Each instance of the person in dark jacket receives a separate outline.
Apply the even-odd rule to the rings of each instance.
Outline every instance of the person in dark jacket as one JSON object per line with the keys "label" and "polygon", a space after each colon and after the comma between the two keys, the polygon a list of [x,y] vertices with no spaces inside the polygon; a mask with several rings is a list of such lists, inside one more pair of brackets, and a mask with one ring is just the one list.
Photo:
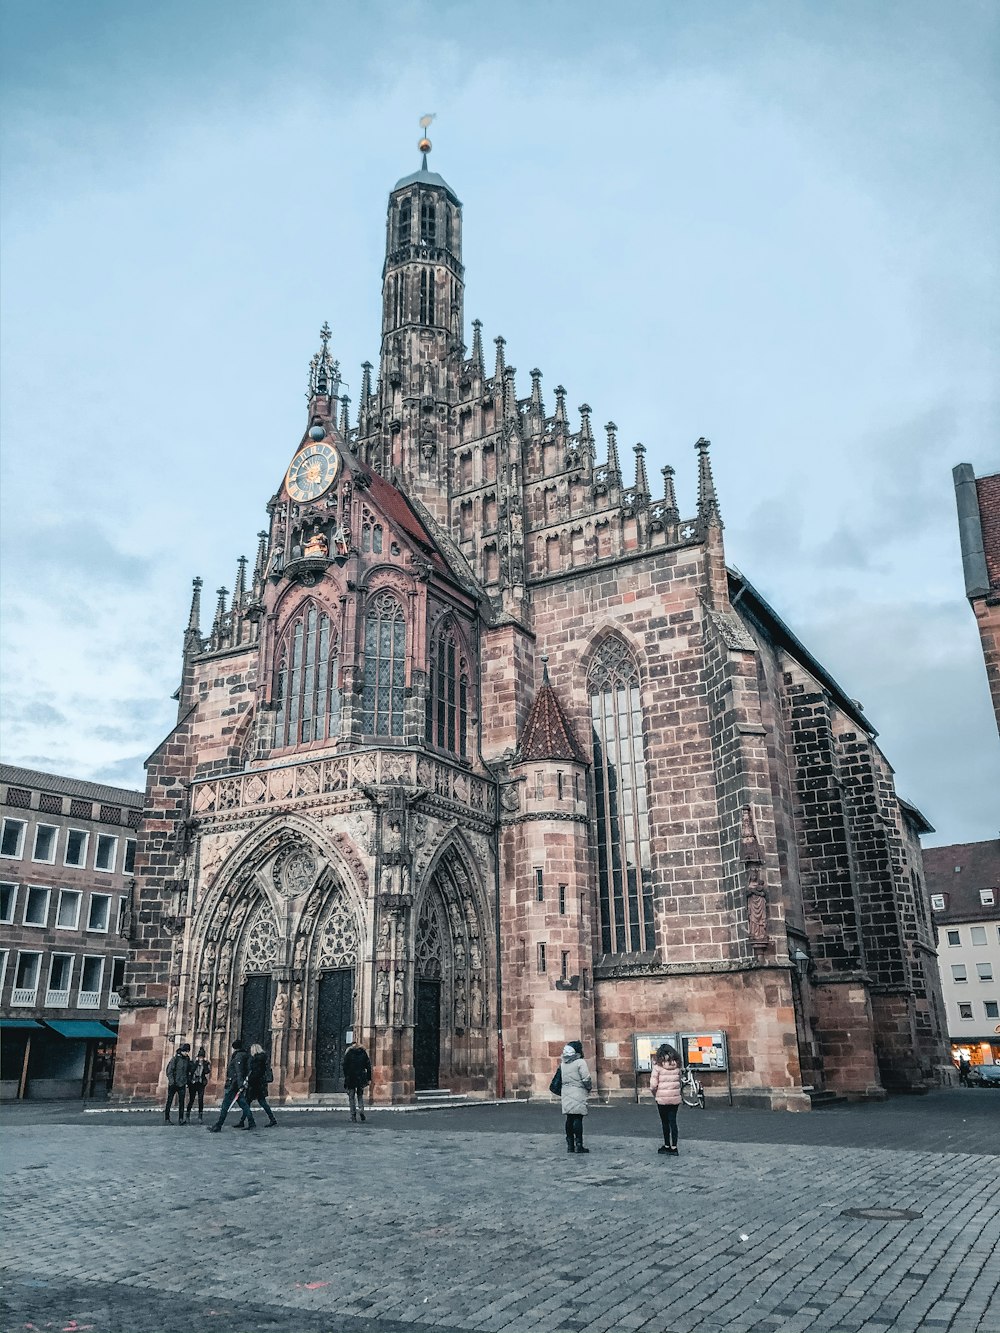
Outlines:
{"label": "person in dark jacket", "polygon": [[351,1118],[352,1122],[356,1122],[359,1116],[363,1123],[366,1119],[364,1112],[364,1090],[372,1082],[372,1069],[369,1057],[362,1045],[355,1041],[353,1033],[349,1035],[350,1044],[343,1061],[344,1084],[348,1094]]}
{"label": "person in dark jacket", "polygon": [[171,1110],[174,1099],[178,1100],[178,1124],[185,1124],[185,1101],[191,1064],[189,1043],[181,1043],[175,1054],[168,1063],[166,1068],[167,1086],[167,1098],[164,1113],[164,1123],[172,1125]]}
{"label": "person in dark jacket", "polygon": [[246,1098],[245,1091],[249,1068],[249,1058],[240,1039],[235,1039],[232,1045],[232,1052],[227,1068],[223,1099],[218,1119],[215,1123],[207,1127],[210,1132],[221,1132],[226,1117],[232,1104],[236,1101],[248,1123],[248,1128],[254,1130],[256,1126],[249,1103]]}
{"label": "person in dark jacket", "polygon": [[[268,1116],[267,1127],[274,1127],[278,1124],[266,1099],[267,1088],[271,1078],[271,1072],[266,1054],[262,1045],[255,1043],[250,1046],[249,1065],[246,1092],[246,1100],[250,1106],[255,1100]],[[246,1114],[245,1112],[236,1128],[246,1128]]]}
{"label": "person in dark jacket", "polygon": [[211,1072],[211,1066],[206,1056],[206,1051],[204,1047],[200,1047],[197,1052],[196,1058],[192,1061],[188,1077],[188,1096],[186,1113],[185,1117],[186,1123],[190,1124],[191,1111],[196,1098],[198,1102],[198,1121],[202,1123],[205,1091]]}

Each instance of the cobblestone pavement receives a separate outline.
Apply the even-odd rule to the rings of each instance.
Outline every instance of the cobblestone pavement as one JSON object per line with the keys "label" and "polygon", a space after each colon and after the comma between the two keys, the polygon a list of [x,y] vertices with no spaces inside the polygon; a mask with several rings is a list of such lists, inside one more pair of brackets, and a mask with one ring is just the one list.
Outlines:
{"label": "cobblestone pavement", "polygon": [[[824,1125],[854,1124],[856,1143],[893,1134],[893,1147],[758,1142],[745,1113],[682,1112],[681,1157],[657,1155],[651,1107],[597,1108],[587,1120],[590,1156],[566,1155],[555,1108],[510,1106],[406,1115],[375,1111],[366,1125],[351,1125],[343,1114],[285,1116],[280,1128],[247,1134],[163,1127],[150,1117],[86,1117],[88,1123],[18,1123],[20,1111],[3,1114],[4,1227],[2,1329],[106,1333],[271,1333],[393,1333],[442,1329],[529,1333],[644,1329],[665,1333],[925,1333],[1000,1333],[1000,1199],[996,1158],[1000,1101],[943,1094],[940,1104],[900,1102],[843,1116],[770,1114],[767,1122],[811,1139]],[[936,1151],[915,1144],[941,1120],[941,1106],[971,1125],[979,1149]],[[904,1218],[847,1216],[844,1209],[902,1210]],[[703,1137],[714,1124],[727,1137]]]}

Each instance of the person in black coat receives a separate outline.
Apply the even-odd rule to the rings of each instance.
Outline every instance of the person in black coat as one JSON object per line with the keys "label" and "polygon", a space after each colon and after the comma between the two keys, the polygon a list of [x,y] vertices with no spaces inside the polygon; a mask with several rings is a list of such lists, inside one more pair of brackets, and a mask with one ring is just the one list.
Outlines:
{"label": "person in black coat", "polygon": [[[267,1088],[271,1078],[271,1072],[264,1048],[258,1043],[253,1043],[250,1048],[249,1066],[246,1091],[246,1100],[250,1106],[255,1100],[268,1116],[267,1127],[274,1127],[278,1123],[272,1112],[266,1099]],[[245,1112],[236,1128],[246,1128],[246,1114]]]}
{"label": "person in black coat", "polygon": [[198,1103],[198,1121],[202,1122],[203,1116],[205,1090],[211,1074],[211,1065],[207,1058],[205,1047],[199,1047],[197,1056],[191,1065],[188,1077],[188,1099],[185,1119],[186,1123],[190,1124],[191,1111],[196,1099]]}
{"label": "person in black coat", "polygon": [[190,1053],[190,1043],[180,1043],[177,1051],[168,1063],[166,1068],[167,1086],[167,1098],[164,1111],[164,1123],[172,1125],[171,1110],[174,1099],[178,1100],[178,1124],[185,1124],[185,1100],[187,1093],[188,1078],[191,1066]]}
{"label": "person in black coat", "polygon": [[256,1128],[251,1109],[245,1094],[246,1084],[249,1071],[249,1057],[244,1049],[242,1040],[236,1038],[232,1045],[232,1053],[227,1067],[224,1094],[218,1120],[208,1127],[209,1132],[220,1132],[233,1101],[237,1102],[251,1130]]}
{"label": "person in black coat", "polygon": [[354,1038],[352,1033],[349,1038],[351,1044],[344,1056],[343,1065],[344,1084],[348,1094],[352,1122],[356,1122],[359,1116],[363,1123],[366,1118],[364,1112],[364,1090],[372,1082],[372,1069],[369,1057],[365,1050]]}

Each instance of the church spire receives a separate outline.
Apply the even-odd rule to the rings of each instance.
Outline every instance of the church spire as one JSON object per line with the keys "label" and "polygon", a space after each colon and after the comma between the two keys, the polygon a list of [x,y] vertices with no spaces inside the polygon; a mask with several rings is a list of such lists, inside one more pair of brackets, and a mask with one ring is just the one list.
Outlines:
{"label": "church spire", "polygon": [[348,395],[344,394],[340,396],[341,408],[339,426],[339,432],[346,442],[348,438],[350,428],[349,421],[349,409],[350,399]]}
{"label": "church spire", "polygon": [[713,524],[723,527],[719,509],[709,454],[710,441],[702,437],[696,443],[695,447],[698,453],[698,520],[704,526]]}
{"label": "church spire", "polygon": [[194,577],[192,584],[192,595],[189,618],[184,637],[184,650],[185,656],[193,651],[200,651],[202,644],[200,629],[201,592],[203,581],[200,577]]}
{"label": "church spire", "polygon": [[565,402],[567,390],[560,384],[555,387],[556,403],[555,414],[554,418],[557,429],[565,432],[568,423]]}
{"label": "church spire", "polygon": [[504,351],[506,339],[498,335],[494,340],[496,348],[496,355],[494,375],[494,379],[495,387],[498,392],[502,390],[505,367],[505,362]]}
{"label": "church spire", "polygon": [[645,446],[641,443],[637,443],[633,450],[636,456],[636,477],[634,490],[636,498],[648,502],[650,498],[650,493],[645,461]]}
{"label": "church spire", "polygon": [[608,446],[607,459],[607,479],[609,485],[621,486],[621,471],[617,443],[617,425],[612,421],[606,424],[605,429],[607,433]]}
{"label": "church spire", "polygon": [[484,364],[482,340],[482,321],[476,319],[472,321],[473,335],[473,340],[471,360],[474,373],[478,373],[480,378],[484,378]]}
{"label": "church spire", "polygon": [[232,605],[234,612],[242,611],[245,600],[246,590],[246,570],[248,562],[246,556],[239,556],[237,564],[237,570],[235,579]]}
{"label": "church spire", "polygon": [[665,516],[668,521],[679,521],[679,512],[677,504],[674,480],[675,471],[672,466],[666,465],[661,470],[664,481],[664,496]]}
{"label": "church spire", "polygon": [[531,411],[539,421],[544,419],[544,408],[541,391],[542,371],[534,367],[530,372],[532,386],[531,391]]}

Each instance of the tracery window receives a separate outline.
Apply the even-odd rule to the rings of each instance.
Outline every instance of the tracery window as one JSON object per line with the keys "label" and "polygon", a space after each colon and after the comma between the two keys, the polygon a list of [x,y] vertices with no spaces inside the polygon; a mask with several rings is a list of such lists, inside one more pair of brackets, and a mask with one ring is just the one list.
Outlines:
{"label": "tracery window", "polygon": [[363,552],[383,553],[383,526],[366,515],[362,525],[362,539],[361,548]]}
{"label": "tracery window", "polygon": [[376,735],[402,736],[405,674],[405,623],[401,606],[391,594],[382,592],[373,597],[365,618],[365,658],[362,701],[362,725],[364,733]]}
{"label": "tracery window", "polygon": [[424,324],[433,324],[435,320],[435,276],[432,270],[422,269],[420,273],[419,286],[419,323]]}
{"label": "tracery window", "polygon": [[420,226],[421,242],[433,245],[436,239],[436,202],[432,197],[424,196],[421,202],[420,217]]}
{"label": "tracery window", "polygon": [[338,660],[336,636],[329,616],[310,603],[290,625],[279,648],[274,693],[275,716],[272,746],[279,749],[336,737],[339,733],[341,700],[338,683]]}
{"label": "tracery window", "polygon": [[426,736],[429,743],[457,754],[467,758],[468,738],[468,664],[462,656],[459,642],[453,625],[447,620],[431,640],[429,684],[426,708]]}
{"label": "tracery window", "polygon": [[401,247],[409,244],[411,228],[411,200],[407,198],[400,201],[397,220],[397,246]]}
{"label": "tracery window", "polygon": [[643,726],[638,669],[625,643],[614,637],[605,643],[592,665],[588,681],[593,731],[601,940],[604,953],[650,951],[655,947],[647,784],[645,768]]}

